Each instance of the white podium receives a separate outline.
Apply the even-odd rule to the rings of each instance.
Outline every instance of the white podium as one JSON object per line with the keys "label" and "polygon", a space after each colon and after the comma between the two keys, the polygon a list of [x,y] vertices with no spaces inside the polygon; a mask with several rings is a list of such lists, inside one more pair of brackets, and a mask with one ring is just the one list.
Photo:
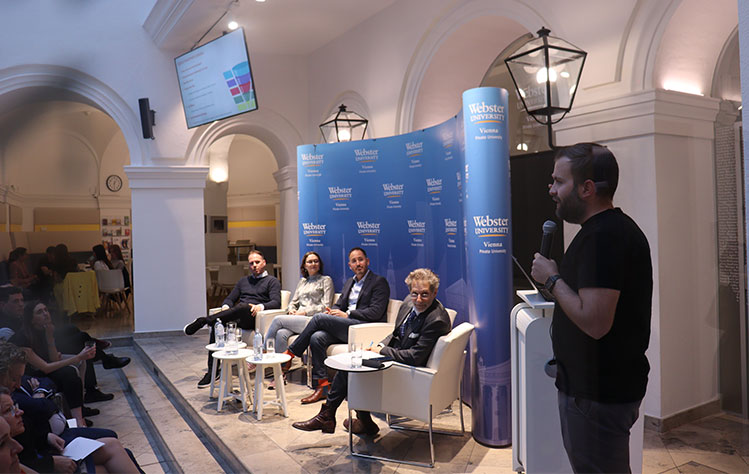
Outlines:
{"label": "white podium", "polygon": [[[535,290],[520,290],[516,293],[525,301],[515,306],[511,313],[512,414],[513,470],[530,474],[539,473],[571,473],[572,469],[563,446],[560,427],[557,399],[557,391],[553,379],[546,375],[543,367],[553,356],[550,334],[554,303],[545,301]],[[630,443],[630,464],[633,473],[642,473],[643,418],[641,406],[640,415],[631,430]]]}

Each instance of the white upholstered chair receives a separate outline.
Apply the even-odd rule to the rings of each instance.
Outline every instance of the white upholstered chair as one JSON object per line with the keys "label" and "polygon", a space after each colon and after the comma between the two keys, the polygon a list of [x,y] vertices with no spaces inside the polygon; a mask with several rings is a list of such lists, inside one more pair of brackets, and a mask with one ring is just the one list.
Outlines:
{"label": "white upholstered chair", "polygon": [[[291,297],[291,292],[287,290],[281,290],[281,309],[270,309],[259,312],[255,320],[256,324],[255,331],[259,331],[264,335],[273,318],[281,314],[286,314]],[[220,311],[220,308],[213,308],[209,311]],[[247,340],[248,345],[251,345],[251,341]]]}
{"label": "white upholstered chair", "polygon": [[[434,456],[433,433],[456,435],[461,436],[465,433],[460,385],[464,365],[467,341],[475,326],[465,322],[456,327],[449,333],[439,338],[427,362],[426,367],[415,367],[397,363],[385,370],[366,373],[350,373],[348,381],[348,404],[349,426],[351,422],[352,410],[361,410],[386,414],[400,416],[428,423],[431,462],[427,464],[375,456],[354,451],[352,434],[349,430],[349,448],[352,455],[372,459],[404,463],[428,467],[434,467]],[[451,405],[456,398],[460,401],[461,432],[434,431],[432,421],[434,414]],[[396,425],[389,425],[396,429],[407,429]]]}

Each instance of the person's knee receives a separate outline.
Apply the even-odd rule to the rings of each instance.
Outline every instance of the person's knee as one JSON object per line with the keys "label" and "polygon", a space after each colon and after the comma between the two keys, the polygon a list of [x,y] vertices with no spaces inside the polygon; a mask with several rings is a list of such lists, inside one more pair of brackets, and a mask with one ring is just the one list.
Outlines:
{"label": "person's knee", "polygon": [[310,342],[310,346],[320,347],[327,346],[327,334],[323,331],[317,331],[311,335]]}

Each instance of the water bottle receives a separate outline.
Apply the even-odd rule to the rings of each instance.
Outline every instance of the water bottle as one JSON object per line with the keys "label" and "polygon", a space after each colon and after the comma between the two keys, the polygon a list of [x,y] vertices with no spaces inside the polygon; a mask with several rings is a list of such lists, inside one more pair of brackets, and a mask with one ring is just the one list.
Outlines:
{"label": "water bottle", "polygon": [[225,334],[224,327],[220,319],[217,319],[215,326],[215,336],[216,346],[220,348],[224,347],[225,343]]}
{"label": "water bottle", "polygon": [[256,331],[253,342],[254,350],[254,360],[262,360],[263,356],[263,337],[261,333]]}

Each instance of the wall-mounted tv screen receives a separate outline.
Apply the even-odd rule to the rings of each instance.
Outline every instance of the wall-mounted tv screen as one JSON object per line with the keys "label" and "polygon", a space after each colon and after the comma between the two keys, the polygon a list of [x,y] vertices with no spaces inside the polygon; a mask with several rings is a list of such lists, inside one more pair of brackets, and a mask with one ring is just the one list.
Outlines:
{"label": "wall-mounted tv screen", "polygon": [[247,47],[243,28],[239,28],[174,59],[188,130],[207,123],[258,109]]}

